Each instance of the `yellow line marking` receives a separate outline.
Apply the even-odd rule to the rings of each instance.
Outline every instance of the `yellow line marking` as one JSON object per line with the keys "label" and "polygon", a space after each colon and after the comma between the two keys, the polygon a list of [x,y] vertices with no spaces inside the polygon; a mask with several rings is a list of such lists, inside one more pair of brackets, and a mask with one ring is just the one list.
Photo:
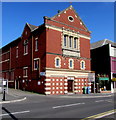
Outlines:
{"label": "yellow line marking", "polygon": [[103,117],[111,113],[112,113],[112,114],[116,112],[116,109],[114,109],[112,110],[98,114],[85,118],[81,119],[82,120],[93,120],[98,118]]}

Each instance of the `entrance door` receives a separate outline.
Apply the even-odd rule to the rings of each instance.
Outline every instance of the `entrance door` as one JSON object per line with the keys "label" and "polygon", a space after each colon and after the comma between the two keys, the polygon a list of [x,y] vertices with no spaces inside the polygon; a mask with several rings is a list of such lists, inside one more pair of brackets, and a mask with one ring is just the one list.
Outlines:
{"label": "entrance door", "polygon": [[68,92],[73,92],[73,81],[72,80],[68,80]]}

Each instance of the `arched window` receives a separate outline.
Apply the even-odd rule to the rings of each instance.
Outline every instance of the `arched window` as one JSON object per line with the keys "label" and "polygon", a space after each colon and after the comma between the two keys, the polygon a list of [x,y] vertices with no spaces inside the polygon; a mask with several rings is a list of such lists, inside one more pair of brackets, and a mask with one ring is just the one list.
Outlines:
{"label": "arched window", "polygon": [[69,59],[69,68],[73,69],[74,67],[74,63],[73,59]]}
{"label": "arched window", "polygon": [[61,67],[61,59],[58,57],[56,57],[55,60],[55,67]]}
{"label": "arched window", "polygon": [[85,61],[83,59],[80,63],[80,69],[85,70]]}

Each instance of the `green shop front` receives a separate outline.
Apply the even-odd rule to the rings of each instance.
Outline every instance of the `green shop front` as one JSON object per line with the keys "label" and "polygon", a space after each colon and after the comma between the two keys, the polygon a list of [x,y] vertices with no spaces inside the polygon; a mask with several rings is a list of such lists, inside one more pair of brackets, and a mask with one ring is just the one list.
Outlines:
{"label": "green shop front", "polygon": [[111,83],[108,75],[97,75],[96,78],[96,82],[95,80],[96,84],[96,92],[107,91],[111,90]]}

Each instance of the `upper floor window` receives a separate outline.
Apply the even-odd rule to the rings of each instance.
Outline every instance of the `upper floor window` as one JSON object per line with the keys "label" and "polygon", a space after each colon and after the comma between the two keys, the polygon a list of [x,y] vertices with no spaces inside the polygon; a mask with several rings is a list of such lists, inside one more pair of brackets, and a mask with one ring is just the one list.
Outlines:
{"label": "upper floor window", "polygon": [[38,38],[35,38],[35,51],[38,51]]}
{"label": "upper floor window", "polygon": [[39,58],[35,58],[34,61],[34,70],[39,70],[39,65],[40,67],[39,63],[40,65],[40,59]]}
{"label": "upper floor window", "polygon": [[73,20],[75,19],[71,16],[68,16],[68,20],[71,22],[75,21]]}
{"label": "upper floor window", "polygon": [[68,36],[66,35],[64,35],[64,47],[68,46],[67,45],[67,40]]}
{"label": "upper floor window", "polygon": [[23,70],[23,77],[28,77],[28,67],[24,67]]}
{"label": "upper floor window", "polygon": [[56,57],[55,60],[55,67],[61,67],[61,59],[58,57]]}
{"label": "upper floor window", "polygon": [[73,59],[69,59],[69,68],[73,69],[74,67],[74,63]]}
{"label": "upper floor window", "polygon": [[18,58],[18,45],[16,48],[16,58]]}
{"label": "upper floor window", "polygon": [[24,43],[24,55],[27,55],[28,53],[28,40],[25,40]]}
{"label": "upper floor window", "polygon": [[69,39],[69,47],[72,48],[72,38],[74,37],[70,36]]}
{"label": "upper floor window", "polygon": [[77,46],[77,40],[79,39],[75,38],[74,39],[74,47],[76,50]]}
{"label": "upper floor window", "polygon": [[85,61],[83,59],[80,63],[80,68],[83,70],[85,70]]}

